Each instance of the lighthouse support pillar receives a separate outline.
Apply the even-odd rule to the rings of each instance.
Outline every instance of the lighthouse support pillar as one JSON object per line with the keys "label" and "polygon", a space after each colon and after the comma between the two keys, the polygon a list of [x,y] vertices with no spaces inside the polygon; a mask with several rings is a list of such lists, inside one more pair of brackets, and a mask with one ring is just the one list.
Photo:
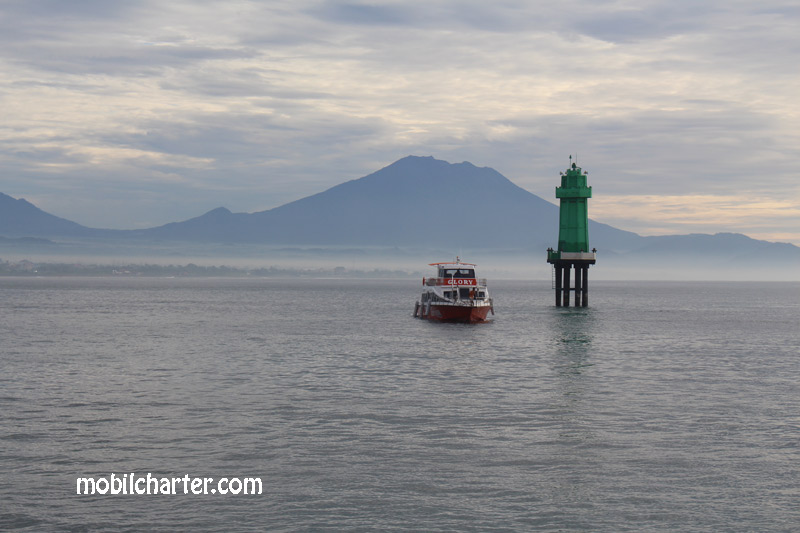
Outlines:
{"label": "lighthouse support pillar", "polygon": [[562,304],[562,280],[563,272],[562,274],[563,267],[560,265],[554,265],[555,273],[555,305],[560,308]]}
{"label": "lighthouse support pillar", "polygon": [[[579,254],[587,257],[584,259],[567,259],[569,260],[551,258],[547,261],[554,266],[555,296],[555,305],[558,307],[570,307],[571,293],[574,293],[574,307],[588,307],[588,274],[589,266],[595,263],[594,252],[591,254]],[[574,267],[575,272],[573,285],[571,272]]]}
{"label": "lighthouse support pillar", "polygon": [[581,265],[582,277],[582,306],[587,308],[588,304],[588,272],[589,268],[588,265]]}

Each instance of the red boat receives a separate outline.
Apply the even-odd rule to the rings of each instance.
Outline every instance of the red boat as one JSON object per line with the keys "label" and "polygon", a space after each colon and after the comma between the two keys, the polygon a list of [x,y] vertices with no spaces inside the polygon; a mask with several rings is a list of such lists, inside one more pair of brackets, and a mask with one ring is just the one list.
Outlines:
{"label": "red boat", "polygon": [[439,321],[472,323],[485,322],[489,313],[494,314],[493,305],[485,280],[476,277],[475,270],[476,264],[462,263],[458,257],[455,262],[433,263],[429,265],[437,268],[437,277],[423,278],[423,289],[421,297],[416,303],[413,317]]}

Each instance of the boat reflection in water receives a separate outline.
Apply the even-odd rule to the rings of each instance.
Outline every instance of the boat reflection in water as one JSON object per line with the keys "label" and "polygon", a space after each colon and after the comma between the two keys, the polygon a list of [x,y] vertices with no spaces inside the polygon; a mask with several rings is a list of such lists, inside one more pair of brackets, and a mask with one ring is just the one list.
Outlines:
{"label": "boat reflection in water", "polygon": [[423,289],[420,300],[415,303],[414,316],[420,318],[439,321],[471,323],[485,322],[490,311],[494,315],[493,302],[489,294],[485,279],[477,278],[475,271],[475,264],[461,262],[459,257],[454,262],[433,263],[429,265],[437,269],[437,277],[423,278]]}

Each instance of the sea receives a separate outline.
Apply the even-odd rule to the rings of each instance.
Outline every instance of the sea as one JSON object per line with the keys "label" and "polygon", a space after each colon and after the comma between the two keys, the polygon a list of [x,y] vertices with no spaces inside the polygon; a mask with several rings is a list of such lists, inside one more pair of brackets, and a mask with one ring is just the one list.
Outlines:
{"label": "sea", "polygon": [[[163,278],[119,277],[0,277],[0,530],[39,531],[696,531],[800,531],[800,283],[591,281],[588,308],[556,307],[550,281],[489,280],[496,312],[489,324],[438,324],[411,317],[421,280],[381,279]],[[180,482],[175,493],[113,493],[78,494],[78,478],[107,479],[113,476],[192,479],[260,479],[261,494],[232,493],[241,486],[230,482],[226,494],[185,492]]]}

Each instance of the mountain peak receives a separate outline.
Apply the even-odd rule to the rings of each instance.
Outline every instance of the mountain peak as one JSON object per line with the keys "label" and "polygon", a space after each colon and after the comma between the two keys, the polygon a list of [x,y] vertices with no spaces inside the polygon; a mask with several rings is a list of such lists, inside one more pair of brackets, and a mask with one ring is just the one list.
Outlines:
{"label": "mountain peak", "polygon": [[389,165],[371,174],[333,188],[331,190],[344,186],[351,187],[357,183],[359,187],[372,186],[384,193],[389,189],[394,193],[415,194],[426,193],[430,195],[452,193],[462,187],[485,187],[490,184],[501,187],[519,188],[492,168],[476,166],[470,162],[452,163],[429,156],[417,156],[411,155],[400,159]]}
{"label": "mountain peak", "polygon": [[447,161],[438,159],[433,156],[424,156],[410,155],[400,159],[384,168],[389,168],[397,166],[405,168],[411,166],[419,168],[436,169],[442,169],[450,167],[459,167],[482,168],[476,166],[470,162],[466,161],[459,163],[451,163]]}
{"label": "mountain peak", "polygon": [[214,216],[225,216],[233,214],[230,210],[224,207],[218,207],[202,215],[203,217]]}

